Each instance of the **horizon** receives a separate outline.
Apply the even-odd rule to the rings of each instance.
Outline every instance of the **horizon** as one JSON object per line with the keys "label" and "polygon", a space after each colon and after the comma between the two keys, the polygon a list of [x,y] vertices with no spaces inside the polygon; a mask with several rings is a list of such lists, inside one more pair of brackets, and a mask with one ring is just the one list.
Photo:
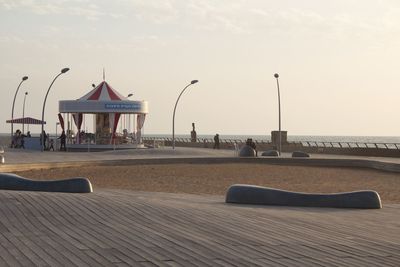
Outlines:
{"label": "horizon", "polygon": [[46,131],[53,133],[57,119],[59,100],[74,100],[84,95],[92,89],[91,84],[101,82],[104,68],[107,82],[122,95],[133,93],[133,100],[149,100],[149,112],[144,125],[144,134],[171,134],[172,130],[172,113],[175,102],[183,87],[196,78],[200,81],[184,93],[178,104],[175,125],[177,134],[190,134],[192,121],[196,123],[196,131],[205,135],[219,133],[223,135],[270,135],[271,130],[278,130],[278,103],[275,73],[279,73],[282,117],[282,130],[288,131],[288,136],[366,136],[395,137],[399,135],[400,126],[396,123],[400,108],[397,103],[400,98],[398,71],[400,67],[398,46],[400,42],[399,29],[400,2],[389,0],[339,0],[332,3],[314,0],[277,2],[256,0],[246,1],[185,1],[153,0],[144,2],[131,0],[107,1],[103,0],[49,1],[0,0],[0,50],[2,54],[0,69],[3,94],[1,98],[0,132],[9,133],[11,125],[4,122],[11,118],[11,108],[15,91],[22,77],[26,75],[30,78],[23,83],[16,99],[14,118],[21,117],[24,93],[28,91],[25,115],[40,119],[44,96],[52,79],[65,67],[72,69],[57,79],[48,96],[45,115]]}

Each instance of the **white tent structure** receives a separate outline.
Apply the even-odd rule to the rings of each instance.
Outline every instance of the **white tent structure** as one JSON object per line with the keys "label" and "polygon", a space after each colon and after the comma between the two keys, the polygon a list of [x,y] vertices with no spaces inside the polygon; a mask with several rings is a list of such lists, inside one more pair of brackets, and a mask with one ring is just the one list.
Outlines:
{"label": "white tent structure", "polygon": [[[104,80],[92,90],[77,100],[63,100],[59,101],[59,115],[60,125],[62,129],[67,131],[68,140],[67,147],[72,148],[79,148],[91,144],[104,149],[122,145],[137,145],[141,144],[141,133],[144,123],[146,114],[148,114],[148,101],[138,101],[130,100],[122,95],[114,89]],[[118,124],[120,121],[121,116],[132,115],[133,121],[132,125],[135,125],[134,121],[137,120],[136,129],[131,132],[124,128],[124,133],[117,133]],[[88,115],[93,115],[94,133],[90,134],[86,133],[83,135],[81,131],[82,125]],[[77,134],[72,134],[72,119],[77,129]],[[67,130],[64,124],[65,118],[67,118]],[[128,138],[130,133],[131,138]]]}

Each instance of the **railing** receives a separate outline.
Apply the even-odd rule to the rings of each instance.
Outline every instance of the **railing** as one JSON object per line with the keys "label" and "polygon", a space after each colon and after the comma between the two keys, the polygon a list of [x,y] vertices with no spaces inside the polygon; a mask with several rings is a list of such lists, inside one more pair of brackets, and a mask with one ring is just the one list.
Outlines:
{"label": "railing", "polygon": [[307,141],[299,141],[297,142],[291,142],[293,143],[301,145],[305,147],[327,148],[366,148],[387,149],[392,149],[399,150],[400,148],[400,144],[398,143],[382,143],[360,142],[329,142]]}
{"label": "railing", "polygon": [[[285,144],[288,146],[296,146],[314,148],[327,148],[350,149],[354,148],[367,149],[379,149],[396,150],[400,150],[400,143],[382,143],[360,142],[338,142],[304,141],[293,141]],[[220,144],[225,144],[238,145],[245,144],[247,140],[235,139],[220,139]],[[143,137],[143,141],[152,141],[157,140],[162,141],[165,143],[172,142],[172,138],[166,137]],[[214,140],[211,138],[197,138],[196,141],[198,143],[214,143]],[[272,145],[271,141],[265,140],[252,140],[258,145]],[[191,138],[175,138],[175,142],[188,143],[192,143]]]}
{"label": "railing", "polygon": [[[231,145],[238,144],[245,144],[247,140],[235,139],[220,139],[220,144],[233,144]],[[143,141],[159,141],[168,142],[172,142],[172,138],[166,137],[142,137]],[[196,143],[214,143],[214,140],[211,138],[196,138]],[[175,138],[175,142],[188,143],[193,143],[191,139],[192,138]],[[259,140],[255,140],[253,141],[257,144],[271,144],[271,142],[269,141]]]}

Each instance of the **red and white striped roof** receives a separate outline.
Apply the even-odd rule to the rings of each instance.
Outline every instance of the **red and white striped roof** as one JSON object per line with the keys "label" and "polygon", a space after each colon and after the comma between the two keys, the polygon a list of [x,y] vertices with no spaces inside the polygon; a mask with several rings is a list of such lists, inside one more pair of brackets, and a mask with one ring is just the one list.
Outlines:
{"label": "red and white striped roof", "polygon": [[[29,117],[25,117],[23,118],[18,118],[11,120],[6,120],[6,123],[10,123],[23,124],[42,124],[42,120],[36,119]],[[43,120],[43,124],[46,124],[45,120],[44,122]]]}
{"label": "red and white striped roof", "polygon": [[105,81],[101,82],[101,83],[88,93],[79,99],[79,101],[87,101],[91,100],[96,101],[109,101],[111,100],[116,101],[129,100],[115,90]]}

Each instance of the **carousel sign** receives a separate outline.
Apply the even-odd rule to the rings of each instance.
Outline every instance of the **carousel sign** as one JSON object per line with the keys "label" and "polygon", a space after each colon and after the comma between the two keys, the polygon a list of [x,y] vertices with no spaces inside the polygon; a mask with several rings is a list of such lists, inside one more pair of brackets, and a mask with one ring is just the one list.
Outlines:
{"label": "carousel sign", "polygon": [[119,103],[106,103],[105,105],[105,109],[112,109],[110,110],[119,109],[124,109],[135,110],[139,110],[141,107],[141,105],[136,103],[129,104]]}

